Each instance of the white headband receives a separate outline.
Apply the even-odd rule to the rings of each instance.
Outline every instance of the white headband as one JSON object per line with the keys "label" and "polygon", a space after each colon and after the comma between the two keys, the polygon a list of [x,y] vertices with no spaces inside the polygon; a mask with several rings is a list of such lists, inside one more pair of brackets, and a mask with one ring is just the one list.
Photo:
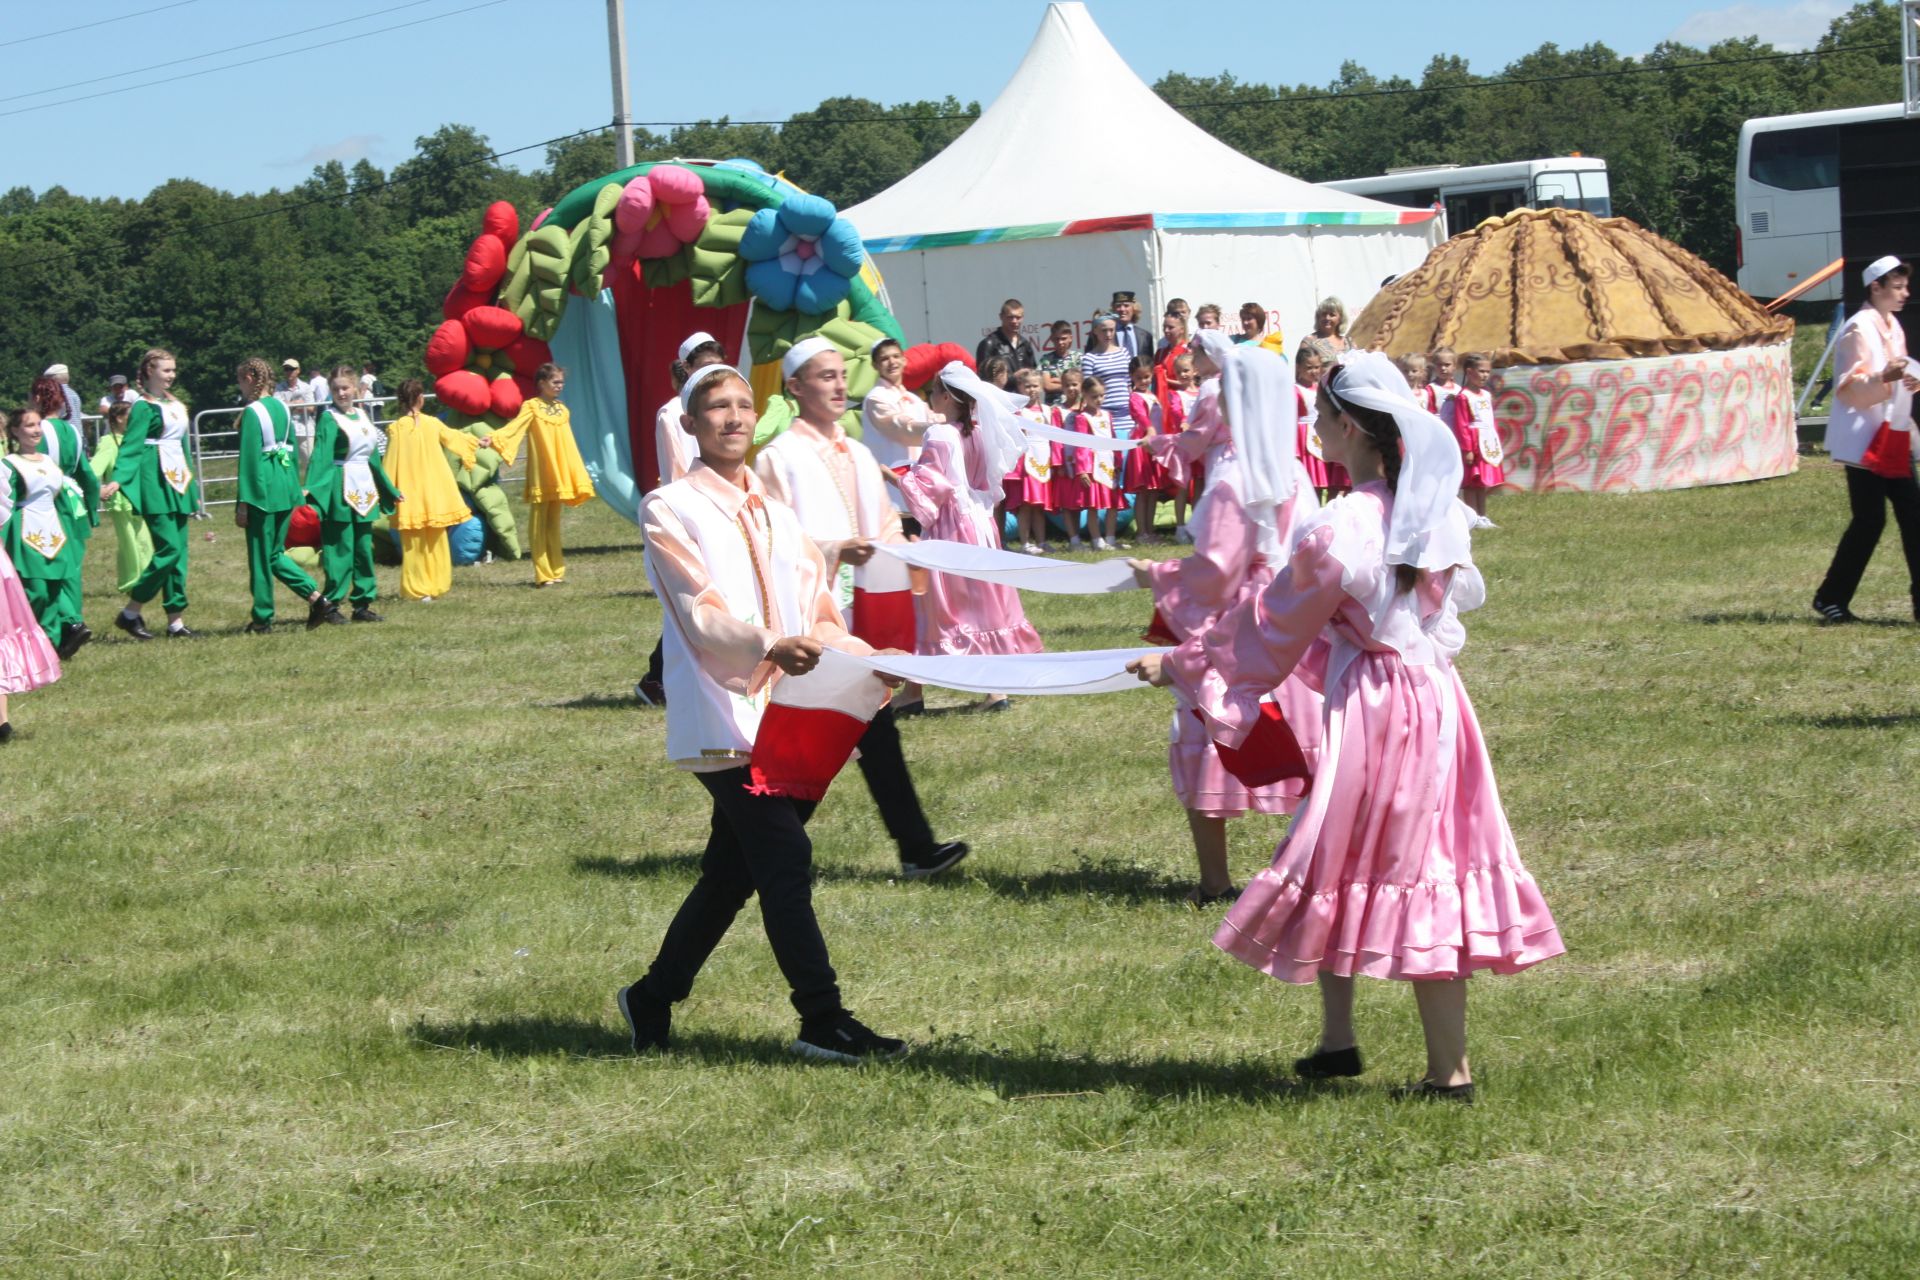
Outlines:
{"label": "white headband", "polygon": [[783,377],[792,378],[814,357],[826,352],[839,350],[832,341],[815,334],[794,344],[785,355],[782,362]]}
{"label": "white headband", "polygon": [[687,360],[690,355],[695,349],[704,344],[717,341],[711,334],[701,331],[688,336],[678,347],[678,359],[683,362]]}
{"label": "white headband", "polygon": [[687,378],[680,391],[680,400],[684,412],[690,413],[692,398],[697,388],[710,377],[725,374],[731,374],[737,377],[742,377],[737,368],[723,363],[704,366],[695,371]]}

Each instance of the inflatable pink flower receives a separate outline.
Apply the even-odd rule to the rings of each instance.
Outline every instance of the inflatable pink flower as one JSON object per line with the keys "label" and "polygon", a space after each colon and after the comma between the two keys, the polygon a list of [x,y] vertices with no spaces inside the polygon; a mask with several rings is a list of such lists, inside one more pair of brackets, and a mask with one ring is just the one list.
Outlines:
{"label": "inflatable pink flower", "polygon": [[711,210],[701,180],[693,171],[677,165],[659,165],[627,182],[613,213],[616,230],[610,253],[615,262],[637,259],[650,260],[668,257],[699,237]]}

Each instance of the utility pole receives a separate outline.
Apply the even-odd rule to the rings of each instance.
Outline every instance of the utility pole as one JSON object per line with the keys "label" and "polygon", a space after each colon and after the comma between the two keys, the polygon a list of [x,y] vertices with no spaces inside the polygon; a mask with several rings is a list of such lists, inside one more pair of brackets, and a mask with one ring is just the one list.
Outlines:
{"label": "utility pole", "polygon": [[614,115],[613,119],[617,168],[624,169],[634,164],[633,133],[627,75],[627,49],[624,16],[624,0],[607,0]]}

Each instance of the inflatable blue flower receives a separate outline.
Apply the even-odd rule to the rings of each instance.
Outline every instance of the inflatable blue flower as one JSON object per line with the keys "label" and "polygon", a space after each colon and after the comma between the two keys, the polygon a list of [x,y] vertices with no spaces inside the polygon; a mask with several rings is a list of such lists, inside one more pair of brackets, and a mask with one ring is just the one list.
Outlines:
{"label": "inflatable blue flower", "polygon": [[831,203],[815,195],[795,192],[777,208],[756,211],[741,237],[738,255],[748,263],[744,279],[749,290],[769,307],[815,315],[831,312],[846,298],[863,260],[863,246],[857,231],[846,219],[838,217]]}

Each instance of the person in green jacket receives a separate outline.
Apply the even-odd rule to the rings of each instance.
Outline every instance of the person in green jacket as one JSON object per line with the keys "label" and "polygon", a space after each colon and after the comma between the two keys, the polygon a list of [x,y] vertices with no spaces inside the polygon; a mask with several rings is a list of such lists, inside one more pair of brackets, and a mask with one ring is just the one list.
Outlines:
{"label": "person in green jacket", "polygon": [[40,451],[50,459],[62,477],[73,484],[85,518],[76,531],[81,544],[74,572],[60,580],[60,596],[50,603],[48,617],[42,619],[59,657],[66,662],[94,636],[82,618],[82,578],[85,545],[99,521],[100,485],[88,462],[79,425],[66,420],[68,409],[64,385],[55,377],[44,375],[34,381],[30,396],[43,426]]}
{"label": "person in green jacket", "polygon": [[110,478],[116,464],[132,406],[131,401],[110,405],[105,414],[105,429],[96,443],[90,466],[101,485],[102,512],[111,520],[116,536],[116,591],[127,594],[153,558],[153,546],[144,521]]}
{"label": "person in green jacket", "polygon": [[63,658],[71,655],[68,646],[77,617],[69,612],[69,601],[77,598],[77,586],[90,525],[81,490],[44,449],[45,420],[35,408],[28,406],[15,411],[6,429],[10,452],[0,460],[0,538],[18,574],[28,602],[47,637]]}
{"label": "person in green jacket", "polygon": [[344,598],[352,604],[353,622],[379,622],[385,620],[371,608],[377,594],[371,535],[375,508],[390,515],[401,498],[384,471],[378,436],[370,418],[354,404],[360,391],[357,373],[350,365],[339,365],[329,378],[333,403],[319,414],[306,480],[307,495],[321,519],[321,561],[325,576],[323,590],[328,606],[326,621],[338,620],[338,603]]}
{"label": "person in green jacket", "polygon": [[168,638],[191,638],[194,634],[182,620],[187,606],[188,522],[198,511],[198,487],[189,456],[187,409],[171,392],[176,376],[175,356],[157,347],[142,355],[138,379],[143,397],[133,406],[112,479],[145,522],[154,547],[153,559],[128,591],[128,602],[115,619],[115,626],[138,641],[153,639],[142,618],[142,605],[159,595],[168,616]]}
{"label": "person in green jacket", "polygon": [[309,604],[308,627],[316,627],[330,618],[340,620],[338,612],[306,572],[286,554],[286,535],[292,512],[302,501],[292,421],[285,405],[272,395],[273,375],[265,360],[253,356],[236,367],[236,381],[246,407],[239,420],[237,445],[239,469],[235,520],[244,529],[252,600],[251,619],[244,630],[248,634],[269,634],[274,620],[274,579],[279,580]]}

